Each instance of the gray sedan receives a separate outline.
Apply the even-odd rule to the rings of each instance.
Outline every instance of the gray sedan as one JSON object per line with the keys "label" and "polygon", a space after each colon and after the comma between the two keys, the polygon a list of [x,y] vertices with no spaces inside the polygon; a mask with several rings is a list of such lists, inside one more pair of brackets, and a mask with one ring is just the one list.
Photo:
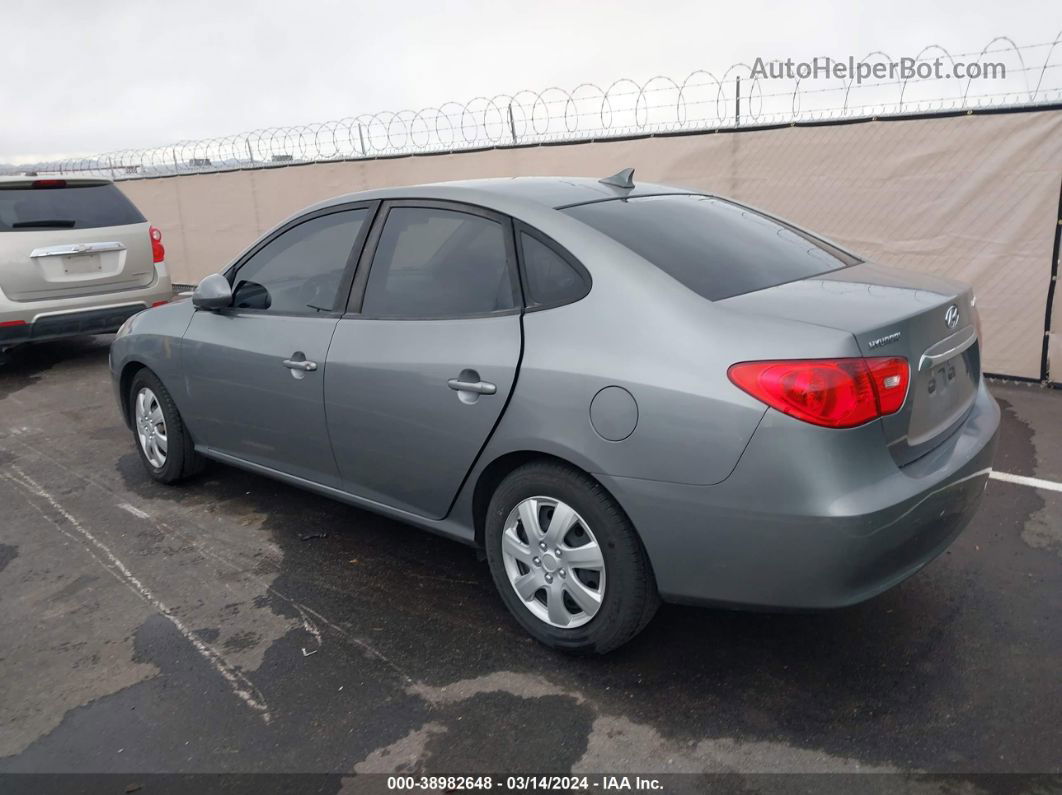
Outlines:
{"label": "gray sedan", "polygon": [[481,547],[503,601],[530,635],[558,649],[605,652],[627,641],[649,622],[660,600],[757,608],[814,609],[856,604],[900,582],[940,553],[970,520],[988,479],[1000,414],[981,377],[978,312],[969,286],[872,264],[811,233],[734,201],[670,187],[634,183],[629,170],[607,179],[532,178],[475,181],[369,191],[319,203],[281,224],[183,300],[133,316],[114,339],[110,362],[118,400],[148,473],[161,482],[174,483],[198,472],[206,459],[230,463]]}

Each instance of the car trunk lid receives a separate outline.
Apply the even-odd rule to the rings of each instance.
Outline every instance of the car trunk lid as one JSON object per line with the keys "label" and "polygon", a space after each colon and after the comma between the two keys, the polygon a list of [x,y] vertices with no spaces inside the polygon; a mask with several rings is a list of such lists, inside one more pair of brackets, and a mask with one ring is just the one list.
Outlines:
{"label": "car trunk lid", "polygon": [[30,301],[81,296],[139,288],[148,285],[156,278],[148,222],[111,182],[96,180],[48,180],[0,181],[0,289],[12,301]]}
{"label": "car trunk lid", "polygon": [[899,465],[907,464],[935,448],[962,422],[973,403],[981,374],[980,353],[976,315],[971,288],[947,280],[866,263],[739,296],[720,302],[729,308],[786,318],[851,332],[865,357],[903,356],[911,367],[907,399],[899,411],[880,419],[889,449]]}

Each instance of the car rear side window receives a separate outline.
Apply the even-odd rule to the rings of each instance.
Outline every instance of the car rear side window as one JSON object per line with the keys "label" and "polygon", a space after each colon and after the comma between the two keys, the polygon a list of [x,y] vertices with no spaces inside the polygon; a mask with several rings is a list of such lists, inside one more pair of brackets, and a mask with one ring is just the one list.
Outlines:
{"label": "car rear side window", "polygon": [[312,218],[285,231],[273,239],[241,265],[234,277],[233,306],[239,309],[256,309],[285,314],[303,314],[333,310],[351,251],[359,233],[368,216],[368,209],[360,208],[331,213]]}
{"label": "car rear side window", "polygon": [[517,305],[505,239],[505,230],[499,222],[478,215],[449,209],[399,206],[389,210],[374,256],[365,291],[362,314],[376,317],[429,318],[481,315],[512,309]]}
{"label": "car rear side window", "polygon": [[13,231],[29,231],[49,229],[81,229],[107,227],[144,223],[146,219],[115,185],[108,183],[68,183],[63,180],[39,180],[34,183],[15,183],[11,186],[0,183],[0,232]]}
{"label": "car rear side window", "polygon": [[802,279],[859,263],[858,258],[787,224],[736,204],[713,197],[685,194],[639,197],[571,206],[563,211],[624,245],[703,297],[714,301]]}
{"label": "car rear side window", "polygon": [[554,249],[536,237],[524,232],[520,236],[522,263],[529,293],[528,305],[553,306],[570,303],[579,300],[587,294],[589,286],[581,273]]}

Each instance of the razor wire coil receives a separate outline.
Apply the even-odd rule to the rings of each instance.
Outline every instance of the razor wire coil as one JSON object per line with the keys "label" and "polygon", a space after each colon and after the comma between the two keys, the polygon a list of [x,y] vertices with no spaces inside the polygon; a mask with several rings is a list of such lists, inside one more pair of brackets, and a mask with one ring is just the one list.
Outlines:
{"label": "razor wire coil", "polygon": [[[586,81],[570,89],[556,87],[477,97],[463,103],[450,101],[432,107],[360,114],[332,121],[257,129],[241,133],[4,168],[9,173],[95,174],[122,179],[498,147],[731,128],[1052,104],[1062,101],[1062,31],[1052,41],[1020,47],[1007,37],[996,37],[979,51],[953,54],[935,43],[923,48],[913,62],[945,61],[983,64],[990,57],[1005,56],[1006,78],[1000,81],[935,77],[869,82],[833,79],[767,80],[754,76],[752,64],[736,62],[721,73],[698,69],[679,81],[661,74],[640,82],[624,77],[604,87]],[[889,54],[874,50],[855,64],[890,62]]]}

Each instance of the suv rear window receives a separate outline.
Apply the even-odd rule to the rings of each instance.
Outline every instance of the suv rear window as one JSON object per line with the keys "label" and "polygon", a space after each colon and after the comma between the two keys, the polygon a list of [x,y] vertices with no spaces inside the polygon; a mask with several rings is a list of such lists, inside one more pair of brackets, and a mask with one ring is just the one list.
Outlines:
{"label": "suv rear window", "polygon": [[563,211],[624,245],[703,297],[714,301],[802,279],[859,263],[860,259],[785,223],[716,197],[682,194],[639,197],[612,200],[566,207]]}
{"label": "suv rear window", "polygon": [[30,231],[46,229],[81,229],[127,225],[145,222],[145,218],[117,187],[110,183],[69,183],[64,186],[33,187],[32,183],[0,184],[0,232],[13,231]]}

